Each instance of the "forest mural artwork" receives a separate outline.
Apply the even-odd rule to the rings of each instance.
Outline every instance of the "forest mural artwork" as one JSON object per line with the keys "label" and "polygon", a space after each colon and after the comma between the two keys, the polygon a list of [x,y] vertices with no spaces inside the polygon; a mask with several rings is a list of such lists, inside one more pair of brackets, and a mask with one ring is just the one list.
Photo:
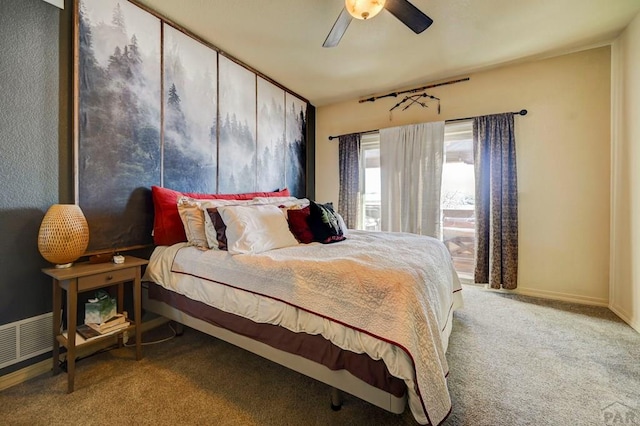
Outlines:
{"label": "forest mural artwork", "polygon": [[76,199],[86,215],[90,230],[89,252],[151,244],[152,239],[153,209],[149,187],[158,185],[184,192],[217,193],[234,193],[273,190],[288,187],[294,196],[306,196],[306,102],[282,88],[169,24],[159,17],[126,0],[77,0],[78,50],[75,63],[77,83],[76,104],[77,123],[76,158]]}
{"label": "forest mural artwork", "polygon": [[220,118],[219,155],[225,160],[220,164],[219,175],[219,192],[227,193],[255,192],[257,187],[256,168],[256,75],[227,58],[221,56],[219,63],[219,88],[220,92],[219,105]]}
{"label": "forest mural artwork", "polygon": [[305,141],[306,129],[306,102],[286,92],[286,106],[287,110],[285,119],[286,121],[286,155],[285,162],[286,184],[293,196],[302,197],[306,194],[305,182],[306,170],[306,145]]}
{"label": "forest mural artwork", "polygon": [[89,250],[113,246],[128,246],[150,241],[149,213],[141,216],[140,212],[150,212],[145,189],[160,181],[160,26],[158,19],[127,2],[95,1],[81,1],[79,7],[79,123],[77,195],[78,201],[88,221],[90,232]]}
{"label": "forest mural artwork", "polygon": [[217,191],[217,105],[217,52],[164,23],[164,85],[166,93],[164,97],[164,144],[163,159],[164,186],[180,191],[188,192],[213,193]]}
{"label": "forest mural artwork", "polygon": [[258,158],[257,171],[257,179],[267,188],[278,189],[286,186],[285,171],[284,167],[286,146],[285,125],[284,115],[285,111],[285,91],[264,79],[259,77],[257,81],[257,115],[259,131],[257,141]]}

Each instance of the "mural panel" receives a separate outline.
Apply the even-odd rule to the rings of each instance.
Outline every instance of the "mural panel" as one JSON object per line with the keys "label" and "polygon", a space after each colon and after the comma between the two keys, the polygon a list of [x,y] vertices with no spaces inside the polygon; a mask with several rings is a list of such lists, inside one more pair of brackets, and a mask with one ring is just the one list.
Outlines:
{"label": "mural panel", "polygon": [[164,97],[164,120],[163,183],[166,187],[185,192],[215,193],[217,188],[216,168],[217,160],[217,52],[170,26],[164,24]]}
{"label": "mural panel", "polygon": [[220,56],[219,61],[219,149],[219,158],[223,159],[219,164],[219,183],[218,192],[223,193],[231,193],[252,192],[256,190],[256,75],[252,72],[225,57]]}
{"label": "mural panel", "polygon": [[286,185],[289,189],[292,196],[300,197],[304,197],[306,193],[306,114],[307,104],[296,96],[286,93],[286,150],[285,165]]}
{"label": "mural panel", "polygon": [[78,69],[79,87],[77,164],[78,168],[76,197],[88,220],[90,231],[89,250],[107,247],[124,247],[151,241],[150,216],[148,186],[159,183],[160,176],[160,20],[130,3],[113,0],[81,0],[79,6],[79,58]]}
{"label": "mural panel", "polygon": [[257,126],[258,130],[257,141],[257,172],[258,190],[270,191],[286,187],[285,176],[285,95],[284,90],[258,76],[257,85]]}

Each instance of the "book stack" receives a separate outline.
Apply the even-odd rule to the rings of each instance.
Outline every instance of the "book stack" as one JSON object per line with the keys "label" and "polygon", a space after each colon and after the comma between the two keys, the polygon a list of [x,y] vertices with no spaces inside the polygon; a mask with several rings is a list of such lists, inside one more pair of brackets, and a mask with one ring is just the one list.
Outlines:
{"label": "book stack", "polygon": [[125,329],[130,326],[130,322],[127,319],[126,314],[117,314],[101,323],[86,323],[83,325],[77,327],[77,332],[86,340],[97,337],[115,333]]}

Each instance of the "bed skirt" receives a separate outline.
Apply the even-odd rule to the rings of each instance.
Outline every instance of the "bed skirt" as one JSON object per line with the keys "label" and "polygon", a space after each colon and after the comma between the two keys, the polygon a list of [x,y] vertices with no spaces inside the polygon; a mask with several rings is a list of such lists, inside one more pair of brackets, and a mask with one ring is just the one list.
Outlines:
{"label": "bed skirt", "polygon": [[[382,360],[374,360],[365,354],[359,354],[339,348],[320,335],[312,335],[304,333],[296,333],[276,325],[255,322],[237,315],[231,314],[166,289],[154,283],[144,283],[148,287],[146,309],[162,315],[167,315],[153,308],[153,301],[159,302],[191,317],[241,336],[260,342],[280,351],[299,356],[324,366],[333,371],[344,370],[356,378],[369,385],[393,396],[400,401],[406,400],[406,385],[404,381],[391,375]],[[170,318],[181,322],[179,318]],[[396,409],[391,412],[403,412]],[[388,409],[385,404],[382,408]]]}

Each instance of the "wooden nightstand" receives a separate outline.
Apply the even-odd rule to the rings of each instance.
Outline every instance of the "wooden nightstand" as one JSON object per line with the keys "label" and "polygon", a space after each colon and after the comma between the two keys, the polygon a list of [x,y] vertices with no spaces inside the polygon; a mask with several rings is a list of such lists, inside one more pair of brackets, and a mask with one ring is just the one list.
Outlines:
{"label": "wooden nightstand", "polygon": [[[141,266],[146,265],[149,261],[125,255],[125,260],[123,264],[105,263],[93,264],[86,262],[77,263],[67,269],[46,268],[41,271],[53,278],[53,375],[60,373],[59,357],[60,345],[67,347],[68,394],[74,391],[76,347],[76,337],[77,299],[78,293],[117,285],[117,310],[122,313],[124,294],[124,283],[133,282],[133,298],[135,323],[121,332],[135,330],[136,350],[136,360],[142,359],[141,342]],[[62,294],[63,288],[66,292],[67,304],[66,308],[67,318],[67,325],[66,336],[60,332],[61,326]],[[87,345],[111,337],[111,335],[105,335],[80,344]]]}

